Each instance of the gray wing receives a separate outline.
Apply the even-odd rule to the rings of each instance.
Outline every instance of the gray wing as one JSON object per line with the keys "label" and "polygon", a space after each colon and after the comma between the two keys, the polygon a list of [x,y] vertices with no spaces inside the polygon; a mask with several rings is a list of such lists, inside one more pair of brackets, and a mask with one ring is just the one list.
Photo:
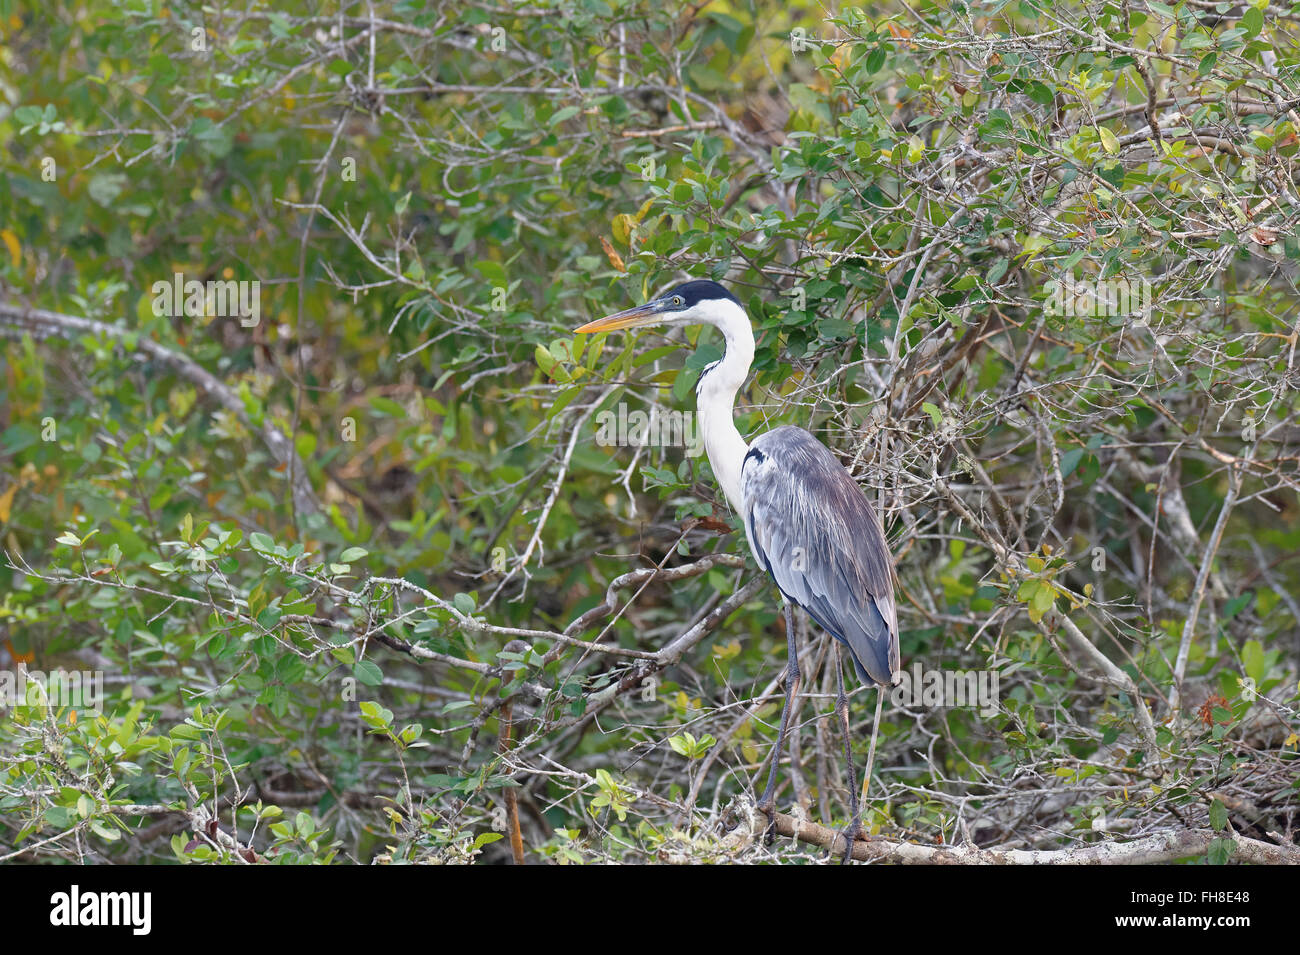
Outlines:
{"label": "gray wing", "polygon": [[893,562],[881,526],[863,491],[829,449],[805,430],[785,425],[754,439],[742,465],[741,492],[746,532],[759,566],[768,571],[785,597],[806,610],[815,621],[850,649],[863,681],[894,686],[900,678],[898,631],[893,591]]}

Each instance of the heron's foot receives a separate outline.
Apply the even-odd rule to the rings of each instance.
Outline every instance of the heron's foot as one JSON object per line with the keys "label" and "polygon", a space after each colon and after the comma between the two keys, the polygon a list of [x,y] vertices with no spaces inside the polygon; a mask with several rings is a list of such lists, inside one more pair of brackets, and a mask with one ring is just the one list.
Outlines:
{"label": "heron's foot", "polygon": [[763,845],[768,848],[774,843],[776,831],[775,808],[774,800],[764,800],[757,805],[757,810],[765,815],[767,819],[767,824],[764,830],[763,839]]}
{"label": "heron's foot", "polygon": [[841,860],[841,864],[847,864],[852,858],[852,854],[859,834],[861,829],[861,820],[859,815],[855,814],[851,822],[842,830],[841,835],[844,840],[844,848]]}

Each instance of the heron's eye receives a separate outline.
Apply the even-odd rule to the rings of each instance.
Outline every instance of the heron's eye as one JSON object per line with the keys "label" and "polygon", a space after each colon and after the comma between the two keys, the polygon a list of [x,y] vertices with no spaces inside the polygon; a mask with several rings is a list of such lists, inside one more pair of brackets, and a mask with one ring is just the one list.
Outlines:
{"label": "heron's eye", "polygon": [[672,300],[672,304],[679,307],[684,304],[684,299],[680,296],[674,296]]}

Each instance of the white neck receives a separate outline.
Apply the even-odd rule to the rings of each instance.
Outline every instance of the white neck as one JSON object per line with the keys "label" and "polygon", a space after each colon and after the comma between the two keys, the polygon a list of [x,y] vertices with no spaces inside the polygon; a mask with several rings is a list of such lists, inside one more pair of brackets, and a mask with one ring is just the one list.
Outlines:
{"label": "white neck", "polygon": [[735,395],[746,379],[754,354],[754,340],[750,323],[743,309],[731,301],[717,300],[708,303],[708,312],[699,318],[720,329],[725,337],[725,352],[723,358],[704,374],[697,388],[697,410],[704,443],[713,472],[735,512],[742,513],[740,487],[741,470],[748,446],[734,424],[733,411]]}

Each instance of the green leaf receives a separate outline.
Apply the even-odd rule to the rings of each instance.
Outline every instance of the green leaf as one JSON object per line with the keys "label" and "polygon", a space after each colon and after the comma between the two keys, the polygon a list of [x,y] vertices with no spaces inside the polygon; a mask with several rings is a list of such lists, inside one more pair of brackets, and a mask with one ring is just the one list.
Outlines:
{"label": "green leaf", "polygon": [[13,113],[14,118],[21,124],[27,127],[33,126],[42,121],[43,113],[41,106],[25,105],[15,109]]}
{"label": "green leaf", "polygon": [[550,377],[558,364],[557,360],[544,345],[538,344],[535,349],[535,359],[537,364],[544,374]]}
{"label": "green leaf", "polygon": [[580,107],[571,105],[562,108],[553,113],[548,123],[549,127],[554,127],[566,120],[576,115],[580,112]]}
{"label": "green leaf", "polygon": [[1207,862],[1211,865],[1225,865],[1231,860],[1235,847],[1234,840],[1230,838],[1215,838],[1210,843],[1207,854]]}
{"label": "green leaf", "polygon": [[1262,684],[1267,675],[1268,663],[1261,643],[1256,640],[1248,640],[1241,649],[1243,666],[1247,676],[1254,680],[1257,686]]}
{"label": "green leaf", "polygon": [[379,666],[368,660],[363,660],[353,664],[352,671],[353,675],[359,683],[369,686],[380,686],[383,682],[383,674]]}
{"label": "green leaf", "polygon": [[1217,798],[1213,798],[1210,803],[1209,816],[1211,824],[1214,830],[1221,831],[1225,829],[1228,821],[1228,812],[1224,803]]}
{"label": "green leaf", "polygon": [[1062,478],[1068,477],[1076,468],[1086,452],[1086,449],[1080,448],[1076,448],[1065,452],[1060,457],[1060,469]]}

